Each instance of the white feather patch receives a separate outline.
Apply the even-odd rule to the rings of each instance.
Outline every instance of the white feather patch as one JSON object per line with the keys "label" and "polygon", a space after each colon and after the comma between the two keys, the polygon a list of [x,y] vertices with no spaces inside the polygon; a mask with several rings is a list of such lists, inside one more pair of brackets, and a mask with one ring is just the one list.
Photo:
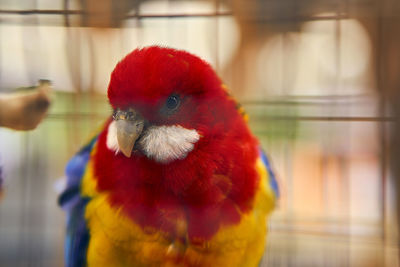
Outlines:
{"label": "white feather patch", "polygon": [[[189,152],[193,150],[195,143],[200,139],[200,135],[196,130],[183,128],[182,126],[176,125],[172,126],[152,126],[146,129],[139,141],[140,146],[146,156],[153,159],[158,162],[167,163],[177,159],[182,159],[186,157]],[[106,144],[108,149],[115,151],[116,155],[120,151],[117,139],[117,130],[114,121],[109,124]]]}
{"label": "white feather patch", "polygon": [[115,121],[112,121],[109,126],[108,129],[106,144],[108,149],[116,152],[114,153],[116,154],[120,151],[119,148],[117,137],[117,129],[115,123]]}
{"label": "white feather patch", "polygon": [[189,152],[193,150],[195,143],[200,139],[200,135],[196,130],[183,128],[184,127],[175,125],[173,126],[153,126],[149,127],[139,141],[140,144],[143,151],[147,157],[152,158],[156,161],[163,163],[167,163],[174,160],[185,158]]}

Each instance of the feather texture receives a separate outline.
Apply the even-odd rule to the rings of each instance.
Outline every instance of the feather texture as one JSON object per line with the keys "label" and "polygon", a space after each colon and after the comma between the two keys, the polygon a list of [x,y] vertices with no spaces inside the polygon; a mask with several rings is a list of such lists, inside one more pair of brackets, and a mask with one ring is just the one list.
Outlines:
{"label": "feather texture", "polygon": [[268,173],[269,179],[269,184],[274,193],[275,197],[278,198],[279,198],[280,194],[278,183],[271,165],[270,161],[269,161],[267,156],[264,151],[260,148],[259,147],[259,152],[260,158],[262,161]]}
{"label": "feather texture", "polygon": [[85,216],[89,223],[90,235],[90,244],[87,254],[89,266],[234,266],[256,266],[264,251],[266,230],[265,217],[274,207],[275,195],[270,185],[271,177],[262,160],[258,158],[254,166],[260,178],[260,183],[255,194],[253,210],[249,213],[241,214],[240,222],[234,225],[221,227],[215,235],[208,240],[201,239],[188,241],[187,236],[187,225],[179,214],[174,214],[173,221],[182,222],[180,234],[172,236],[171,234],[149,226],[143,227],[134,221],[119,208],[114,207],[109,200],[110,194],[96,190],[97,185],[93,162],[90,162],[82,182],[82,193],[91,200],[86,208]]}
{"label": "feather texture", "polygon": [[[133,222],[118,209],[113,208],[108,200],[109,194],[97,192],[93,168],[93,162],[89,161],[96,139],[93,139],[91,143],[81,150],[76,156],[72,158],[67,166],[68,187],[60,197],[59,202],[68,213],[67,234],[65,244],[65,250],[66,266],[86,266],[88,259],[95,266],[146,266],[150,265],[167,266],[253,266],[257,264],[255,260],[260,258],[264,250],[265,216],[272,210],[277,195],[275,179],[266,156],[261,150],[255,167],[260,178],[260,182],[255,199],[254,211],[244,216],[239,225],[222,228],[211,240],[204,242],[200,240],[189,245],[185,244],[185,240],[177,240],[173,243],[167,234],[150,227],[144,228]],[[219,177],[221,187],[227,182],[224,177]],[[88,252],[88,246],[90,239],[93,244]],[[87,219],[91,220],[91,224],[87,226]],[[97,234],[90,236],[89,231]],[[120,254],[129,253],[129,257]],[[108,253],[99,253],[98,251],[105,251]],[[176,217],[176,221],[182,218]]]}
{"label": "feather texture", "polygon": [[66,189],[60,196],[58,201],[60,206],[67,212],[67,226],[65,244],[65,261],[67,267],[75,267],[86,266],[86,253],[89,240],[89,233],[84,216],[85,208],[90,198],[83,197],[80,192],[82,178],[89,160],[91,151],[97,139],[98,138],[93,138],[90,142],[79,151],[69,162],[66,167],[67,185]]}
{"label": "feather texture", "polygon": [[[149,47],[135,50],[121,61],[112,73],[108,93],[110,104],[120,113],[133,110],[144,120],[144,126],[131,154],[118,153],[117,130],[112,119],[108,121],[98,137],[78,153],[67,165],[68,187],[60,198],[60,204],[68,211],[68,223],[66,247],[67,266],[193,266],[257,266],[264,251],[266,231],[266,217],[273,208],[279,193],[275,177],[266,155],[260,150],[258,141],[251,133],[246,123],[246,118],[236,102],[226,94],[225,87],[210,66],[199,58],[184,51],[157,47]],[[133,117],[114,118],[134,121]]]}

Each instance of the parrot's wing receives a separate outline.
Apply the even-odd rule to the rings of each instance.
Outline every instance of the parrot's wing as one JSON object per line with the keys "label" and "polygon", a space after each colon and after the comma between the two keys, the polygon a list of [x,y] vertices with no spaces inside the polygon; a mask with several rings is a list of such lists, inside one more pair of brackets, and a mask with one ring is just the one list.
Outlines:
{"label": "parrot's wing", "polygon": [[269,178],[269,185],[273,191],[275,195],[276,198],[279,198],[280,192],[279,193],[279,188],[274,172],[272,168],[269,160],[265,152],[260,148],[259,149],[259,155],[267,170]]}
{"label": "parrot's wing", "polygon": [[89,234],[84,217],[85,208],[89,199],[81,196],[80,191],[80,184],[88,162],[90,158],[90,154],[97,139],[97,137],[95,137],[74,156],[68,163],[66,168],[67,184],[66,188],[60,196],[58,201],[60,206],[67,212],[67,228],[65,244],[65,266],[69,267],[86,266],[86,253],[89,240]]}

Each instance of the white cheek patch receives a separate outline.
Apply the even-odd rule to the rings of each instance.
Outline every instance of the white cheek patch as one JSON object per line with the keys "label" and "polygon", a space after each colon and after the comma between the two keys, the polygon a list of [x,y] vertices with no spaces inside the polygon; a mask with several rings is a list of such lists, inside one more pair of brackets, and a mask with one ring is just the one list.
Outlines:
{"label": "white cheek patch", "polygon": [[[163,163],[167,163],[179,159],[185,158],[189,152],[193,150],[195,143],[200,139],[200,135],[196,130],[183,128],[184,127],[175,125],[173,126],[152,126],[145,130],[142,137],[138,141],[143,153],[148,157],[153,159],[158,162]],[[109,125],[106,143],[108,149],[112,150],[117,154],[120,150],[118,145],[117,136],[117,129],[114,121]]]}
{"label": "white cheek patch", "polygon": [[117,129],[115,123],[115,121],[112,121],[109,126],[108,129],[106,144],[108,149],[116,152],[114,153],[116,154],[120,151],[119,148],[117,137]]}
{"label": "white cheek patch", "polygon": [[200,139],[200,135],[196,130],[183,128],[184,127],[173,125],[175,126],[153,126],[149,127],[139,141],[140,146],[147,157],[152,158],[156,161],[163,163],[167,163],[177,159],[182,159],[186,157],[189,152],[193,150],[195,143]]}

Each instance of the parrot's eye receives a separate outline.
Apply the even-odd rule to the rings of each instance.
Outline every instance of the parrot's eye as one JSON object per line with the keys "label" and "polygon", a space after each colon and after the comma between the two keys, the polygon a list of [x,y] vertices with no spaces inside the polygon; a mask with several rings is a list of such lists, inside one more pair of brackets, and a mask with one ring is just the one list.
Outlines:
{"label": "parrot's eye", "polygon": [[166,100],[166,101],[160,110],[160,114],[167,117],[172,115],[177,112],[178,109],[181,103],[181,101],[180,96],[176,94],[171,94]]}
{"label": "parrot's eye", "polygon": [[170,95],[172,96],[169,96],[166,102],[166,107],[170,110],[174,110],[179,106],[180,102],[179,96],[175,95]]}

